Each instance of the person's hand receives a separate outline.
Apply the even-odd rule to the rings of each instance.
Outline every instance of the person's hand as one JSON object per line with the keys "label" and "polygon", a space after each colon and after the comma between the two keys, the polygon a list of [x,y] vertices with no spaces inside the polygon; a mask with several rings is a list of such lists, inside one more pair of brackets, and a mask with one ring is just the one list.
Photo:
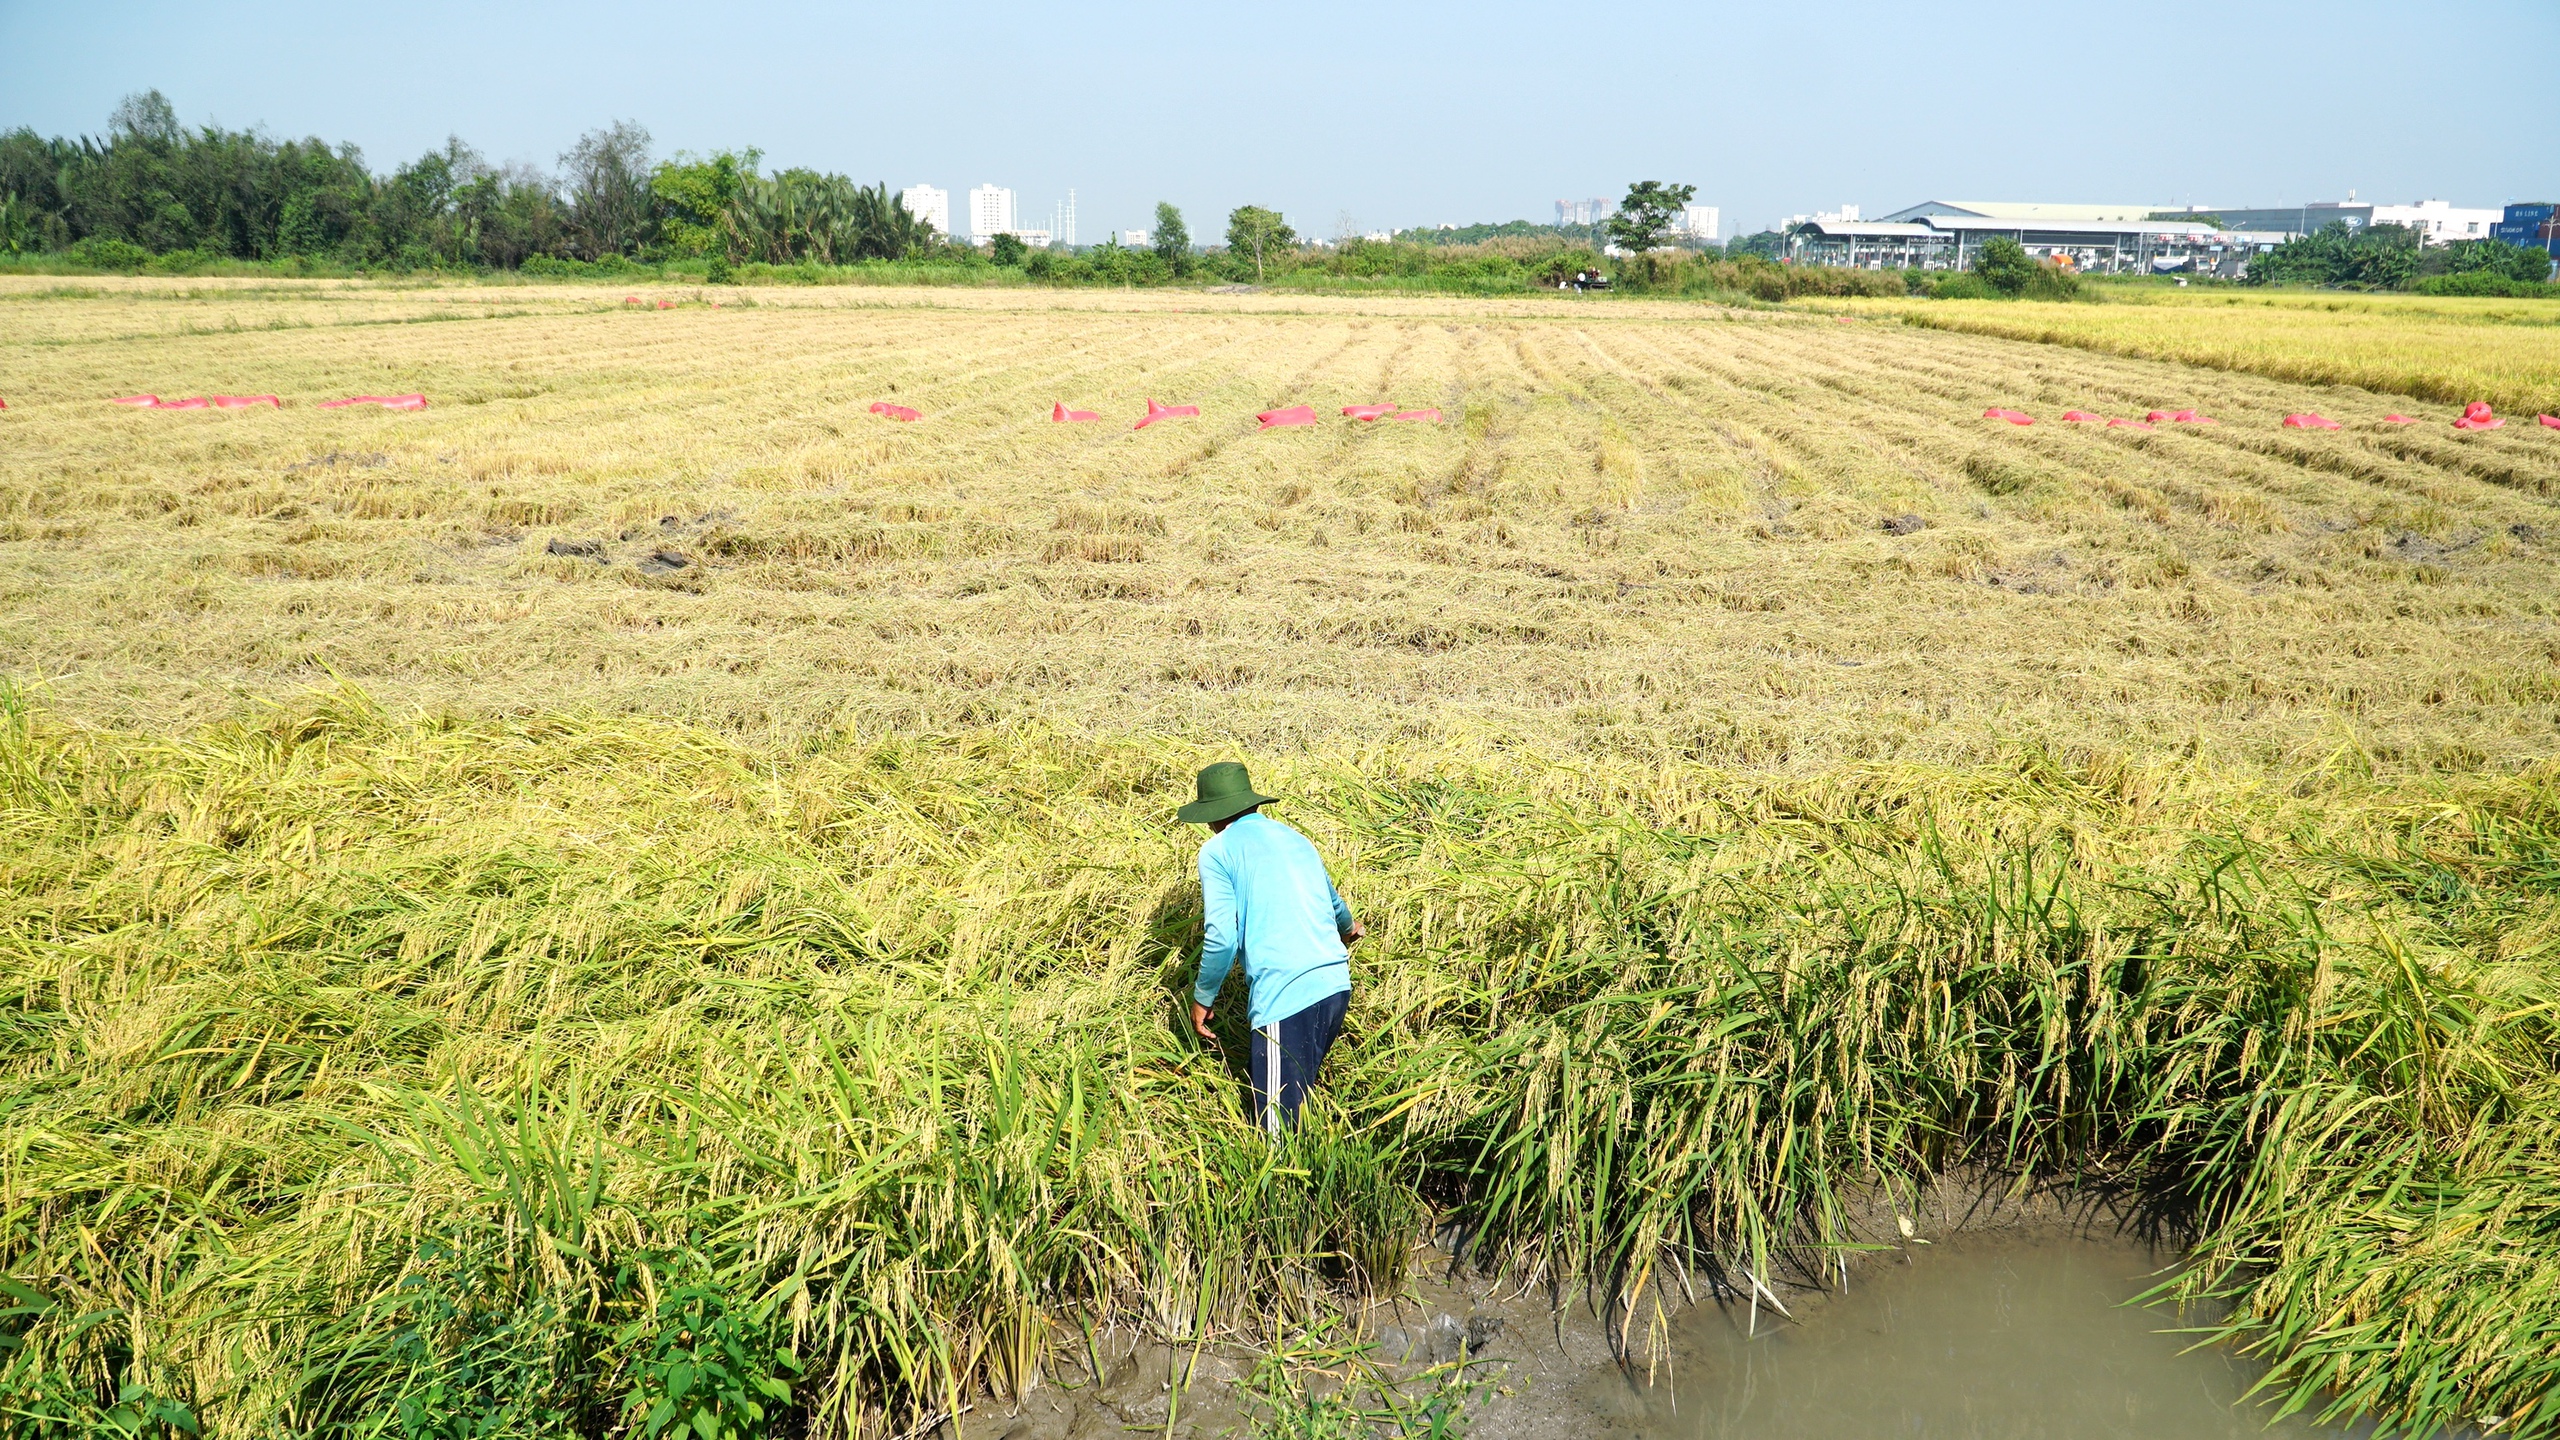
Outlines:
{"label": "person's hand", "polygon": [[1207,1023],[1211,1008],[1195,1001],[1191,1008],[1194,1027],[1197,1033],[1203,1038],[1214,1042],[1215,1038]]}
{"label": "person's hand", "polygon": [[1358,942],[1366,936],[1365,922],[1355,919],[1349,930],[1344,934],[1343,938],[1346,945]]}

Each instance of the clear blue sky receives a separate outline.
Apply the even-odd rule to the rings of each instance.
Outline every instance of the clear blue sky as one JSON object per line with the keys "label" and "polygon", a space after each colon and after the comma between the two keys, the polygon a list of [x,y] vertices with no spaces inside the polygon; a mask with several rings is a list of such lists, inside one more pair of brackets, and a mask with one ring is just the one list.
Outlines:
{"label": "clear blue sky", "polygon": [[1733,231],[1849,201],[1875,214],[1928,197],[2278,205],[2343,195],[2484,205],[2560,195],[2560,5],[2553,0],[2221,0],[2208,4],[1724,4],[1307,3],[1256,7],[1133,3],[874,5],[567,0],[440,4],[88,3],[0,0],[0,126],[96,134],[121,95],[156,86],[186,119],[357,142],[378,171],[459,135],[493,159],[551,163],[582,131],[618,117],[646,124],[660,152],[758,145],[772,166],[801,164],[901,186],[1011,184],[1029,225],[1074,185],[1087,243],[1110,227],[1142,226],[1158,198],[1181,204],[1204,239],[1237,203],[1276,205],[1303,231],[1330,235],[1346,211],[1365,228],[1550,216],[1557,197],[1619,194],[1634,178],[1692,182]]}

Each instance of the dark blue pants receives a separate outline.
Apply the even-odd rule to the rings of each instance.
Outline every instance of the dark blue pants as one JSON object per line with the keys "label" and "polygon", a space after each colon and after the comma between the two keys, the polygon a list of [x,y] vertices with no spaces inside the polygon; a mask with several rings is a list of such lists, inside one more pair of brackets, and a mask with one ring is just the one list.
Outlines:
{"label": "dark blue pants", "polygon": [[1328,1050],[1342,1031],[1350,993],[1343,990],[1280,1020],[1253,1031],[1249,1068],[1257,1123],[1274,1136],[1292,1125],[1313,1083]]}

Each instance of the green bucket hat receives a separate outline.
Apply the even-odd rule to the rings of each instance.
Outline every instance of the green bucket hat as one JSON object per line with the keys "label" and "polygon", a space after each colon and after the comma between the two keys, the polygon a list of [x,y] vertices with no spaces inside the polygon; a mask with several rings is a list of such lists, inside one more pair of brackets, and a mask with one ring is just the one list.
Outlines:
{"label": "green bucket hat", "polygon": [[1200,770],[1196,778],[1196,800],[1178,809],[1177,816],[1181,822],[1207,824],[1230,819],[1275,798],[1258,794],[1252,789],[1245,765],[1238,762],[1216,762]]}

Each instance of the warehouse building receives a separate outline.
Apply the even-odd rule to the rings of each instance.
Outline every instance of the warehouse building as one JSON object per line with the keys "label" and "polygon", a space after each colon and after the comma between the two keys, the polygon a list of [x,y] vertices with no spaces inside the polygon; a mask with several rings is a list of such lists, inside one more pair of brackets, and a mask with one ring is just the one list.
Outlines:
{"label": "warehouse building", "polygon": [[2288,237],[2282,233],[2226,230],[2202,221],[2154,219],[2156,208],[1928,202],[1870,223],[1814,218],[1787,230],[1783,254],[1791,263],[1873,269],[1965,270],[1994,237],[2015,240],[2035,259],[2099,274],[2186,273],[2238,277],[2252,259]]}
{"label": "warehouse building", "polygon": [[2398,225],[2415,232],[2424,246],[2490,238],[2503,217],[2500,210],[2456,207],[2441,199],[2429,199],[2405,206],[2356,201],[2351,191],[2346,201],[2314,202],[2292,207],[2219,209],[2211,213],[2233,228],[2281,232],[2288,236],[2315,233],[2329,224],[2340,223],[2355,231],[2374,225]]}

